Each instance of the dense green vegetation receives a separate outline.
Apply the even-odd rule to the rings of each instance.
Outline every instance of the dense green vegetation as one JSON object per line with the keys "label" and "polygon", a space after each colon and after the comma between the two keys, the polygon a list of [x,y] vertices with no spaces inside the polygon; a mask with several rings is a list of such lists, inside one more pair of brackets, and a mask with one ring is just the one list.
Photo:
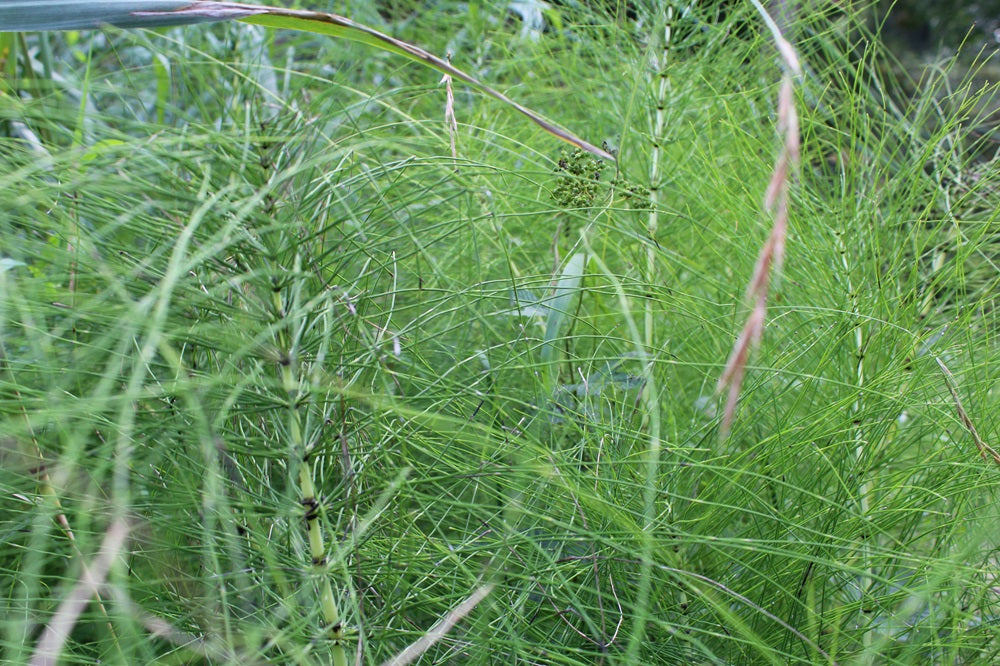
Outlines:
{"label": "dense green vegetation", "polygon": [[[362,45],[234,23],[162,30],[5,35],[0,115],[0,657],[6,663],[41,662],[47,627],[67,630],[61,663],[332,663],[339,643],[350,663],[386,663],[442,622],[450,627],[420,663],[669,664],[985,664],[1000,659],[998,571],[997,264],[1000,173],[992,131],[977,114],[996,108],[995,89],[956,85],[946,65],[902,86],[866,17],[826,4],[781,24],[805,67],[795,86],[803,154],[790,199],[791,223],[784,269],[772,288],[763,345],[751,358],[732,431],[723,438],[717,382],[748,310],[743,294],[772,221],[761,203],[781,146],[774,110],[783,69],[769,32],[752,5],[707,3],[675,13],[666,32],[664,6],[564,2],[533,15],[534,3],[415,3],[298,3],[341,13],[422,46],[618,156],[614,164],[580,154],[493,100],[455,84],[456,152],[453,156],[441,74]],[[80,588],[84,609],[64,626],[59,605]]]}

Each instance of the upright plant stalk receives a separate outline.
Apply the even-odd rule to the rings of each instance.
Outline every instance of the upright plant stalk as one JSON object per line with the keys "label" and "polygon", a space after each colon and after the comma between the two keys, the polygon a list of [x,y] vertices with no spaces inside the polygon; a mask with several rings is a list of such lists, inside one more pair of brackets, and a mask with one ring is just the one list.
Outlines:
{"label": "upright plant stalk", "polygon": [[[654,328],[653,302],[651,298],[644,298],[643,325],[641,332],[630,314],[628,299],[620,283],[614,279],[615,288],[637,351],[643,360],[644,382],[640,398],[643,406],[642,429],[648,436],[645,464],[646,475],[643,491],[643,516],[640,571],[630,639],[626,649],[626,661],[633,664],[638,661],[645,634],[649,603],[651,594],[656,525],[659,513],[655,504],[661,496],[659,489],[659,468],[662,450],[660,414],[653,362]],[[647,220],[647,232],[649,239],[646,255],[646,280],[651,287],[656,281],[656,237],[659,225],[660,162],[670,81],[667,66],[672,33],[673,8],[668,4],[664,13],[661,50],[654,63],[656,74],[655,110],[650,128],[652,143],[649,176],[649,212]],[[610,277],[614,274],[600,259],[594,257],[604,274]]]}
{"label": "upright plant stalk", "polygon": [[[642,429],[647,432],[646,471],[643,492],[643,517],[640,574],[631,634],[626,653],[626,662],[638,663],[645,635],[648,607],[652,589],[652,574],[658,517],[657,500],[661,498],[659,469],[662,450],[660,411],[653,364],[654,326],[653,302],[651,298],[644,299],[644,319],[641,333],[629,314],[627,298],[620,284],[616,280],[615,285],[637,348],[644,361],[644,385],[640,391],[643,408]],[[651,129],[652,146],[649,176],[649,213],[647,221],[648,236],[646,278],[651,287],[656,281],[656,239],[659,223],[660,164],[670,82],[667,67],[672,35],[673,8],[669,5],[665,8],[661,50],[655,62],[657,82],[656,86],[655,109]],[[686,604],[686,594],[681,590],[681,604]],[[602,270],[610,276],[610,271],[602,264]],[[672,515],[672,508],[668,505],[666,515]]]}
{"label": "upright plant stalk", "polygon": [[[656,106],[651,130],[652,144],[649,178],[649,212],[647,224],[647,231],[650,241],[647,247],[647,279],[651,285],[656,279],[656,244],[655,240],[659,224],[658,216],[661,172],[660,165],[667,102],[670,84],[667,68],[670,44],[672,35],[671,30],[674,9],[669,4],[666,9],[660,57],[656,61],[657,90],[655,101]],[[647,349],[651,349],[653,344],[653,304],[651,299],[645,299],[644,339]]]}
{"label": "upright plant stalk", "polygon": [[[873,486],[871,476],[864,467],[866,455],[864,436],[860,421],[864,406],[863,393],[865,386],[865,372],[864,355],[866,342],[861,317],[856,286],[851,278],[847,249],[843,235],[838,234],[838,244],[851,301],[851,315],[855,324],[854,334],[855,350],[855,377],[857,397],[849,409],[851,423],[854,424],[852,435],[855,447],[855,462],[860,483],[857,492],[857,507],[862,521],[866,523],[868,519],[870,502],[869,501]],[[871,610],[869,596],[873,582],[874,574],[871,561],[870,531],[865,525],[859,537],[857,551],[861,561],[862,572],[859,582],[859,612],[861,621],[865,622],[869,615],[865,609]],[[867,627],[862,637],[864,650],[861,663],[871,664],[874,656],[870,651],[873,643],[873,631]]]}
{"label": "upright plant stalk", "polygon": [[[283,387],[287,398],[289,445],[293,455],[300,456],[298,480],[300,498],[307,530],[312,572],[319,582],[319,598],[324,624],[324,631],[329,631],[333,641],[332,654],[334,666],[347,666],[347,659],[343,644],[344,634],[341,617],[327,569],[327,556],[322,528],[320,521],[322,510],[313,481],[309,447],[303,432],[303,418],[300,407],[305,396],[300,394],[301,383],[298,374],[298,327],[291,320],[289,310],[297,307],[294,288],[289,303],[283,304],[280,291],[274,291],[273,299],[277,317],[293,325],[278,330],[277,335],[280,346],[280,359]],[[300,269],[300,258],[296,256],[293,274],[298,274]]]}
{"label": "upright plant stalk", "polygon": [[[656,545],[656,529],[659,516],[656,503],[664,497],[659,488],[659,468],[663,444],[661,437],[661,420],[652,354],[644,343],[643,334],[632,312],[631,304],[620,280],[589,244],[587,236],[583,235],[582,239],[588,254],[599,270],[611,283],[618,300],[631,342],[638,356],[643,362],[643,379],[648,389],[640,393],[644,411],[648,419],[647,436],[648,441],[644,463],[646,475],[643,485],[643,514],[639,577],[636,596],[632,613],[632,627],[623,663],[640,663],[640,654],[645,640],[652,586],[652,578]],[[672,507],[668,504],[666,514],[672,514]]]}

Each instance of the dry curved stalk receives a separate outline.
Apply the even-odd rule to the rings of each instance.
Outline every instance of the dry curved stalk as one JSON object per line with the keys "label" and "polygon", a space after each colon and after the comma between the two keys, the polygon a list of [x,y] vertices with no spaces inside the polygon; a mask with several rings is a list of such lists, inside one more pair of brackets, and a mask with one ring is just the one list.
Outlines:
{"label": "dry curved stalk", "polygon": [[418,640],[412,643],[394,658],[384,663],[383,666],[405,666],[414,662],[424,653],[447,635],[450,630],[476,607],[496,586],[492,583],[486,583],[475,590],[446,616],[442,618]]}
{"label": "dry curved stalk", "polygon": [[55,666],[59,663],[62,650],[86,605],[89,599],[94,596],[100,599],[100,588],[104,583],[114,561],[122,550],[130,531],[128,524],[123,520],[117,519],[107,529],[99,552],[89,564],[81,562],[82,571],[79,579],[61,603],[40,637],[30,663],[34,666]]}
{"label": "dry curved stalk", "polygon": [[783,36],[780,29],[757,0],[751,0],[761,14],[771,31],[786,68],[778,97],[778,129],[783,137],[783,144],[765,194],[764,208],[773,218],[771,233],[759,252],[754,271],[747,288],[747,300],[751,303],[752,309],[735,343],[717,386],[717,392],[728,392],[721,427],[721,436],[726,437],[730,431],[750,354],[761,343],[766,319],[766,307],[772,276],[780,272],[783,263],[789,216],[788,198],[792,177],[799,164],[800,143],[798,117],[794,102],[794,79],[801,76],[801,68],[795,50]]}
{"label": "dry curved stalk", "polygon": [[970,433],[977,448],[982,458],[987,461],[992,458],[995,463],[1000,465],[1000,454],[983,440],[979,434],[977,429],[965,410],[962,404],[957,391],[955,377],[940,358],[935,359],[945,375],[945,382],[955,404],[959,418],[962,423]]}
{"label": "dry curved stalk", "polygon": [[275,28],[291,29],[356,41],[405,57],[437,70],[454,79],[460,80],[522,114],[550,134],[596,156],[613,161],[614,157],[608,152],[559,127],[542,116],[422,48],[387,35],[373,28],[332,13],[231,2],[168,0],[44,0],[0,0],[0,32],[39,30],[87,29],[109,24],[125,27],[161,27],[202,22],[233,20]]}

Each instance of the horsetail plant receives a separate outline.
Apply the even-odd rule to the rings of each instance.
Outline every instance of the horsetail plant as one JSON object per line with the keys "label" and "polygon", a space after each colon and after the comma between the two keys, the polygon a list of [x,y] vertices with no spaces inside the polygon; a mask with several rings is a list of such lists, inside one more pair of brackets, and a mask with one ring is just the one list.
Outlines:
{"label": "horsetail plant", "polygon": [[[651,613],[654,540],[653,535],[655,525],[660,518],[656,504],[661,492],[659,483],[661,459],[663,448],[662,425],[658,405],[659,395],[653,372],[654,359],[654,302],[648,297],[644,303],[641,329],[630,318],[629,327],[636,353],[643,359],[644,382],[640,390],[640,400],[644,407],[641,429],[648,441],[644,459],[645,476],[642,495],[643,526],[641,548],[641,562],[632,637],[627,646],[626,653],[629,661],[639,661],[640,647],[645,636],[647,619]],[[657,284],[657,264],[660,192],[663,176],[661,165],[670,81],[668,67],[672,38],[673,6],[668,2],[662,16],[655,23],[658,40],[654,40],[650,48],[660,48],[658,56],[653,56],[655,86],[654,95],[654,109],[650,127],[652,143],[649,170],[648,209],[646,228],[648,239],[645,256],[645,279],[648,284]],[[625,310],[624,292],[619,283],[616,287]],[[667,520],[671,518],[672,508],[669,503],[666,510]],[[686,607],[686,599],[682,591],[682,604]],[[632,191],[627,185],[623,188],[627,194]],[[606,268],[604,274],[612,275]]]}
{"label": "horsetail plant", "polygon": [[[279,325],[275,332],[275,342],[278,346],[278,360],[281,370],[281,381],[286,397],[288,445],[298,467],[298,480],[301,504],[306,528],[313,575],[318,586],[320,608],[327,632],[332,640],[332,657],[334,666],[348,666],[343,642],[345,632],[341,612],[327,571],[328,563],[326,544],[321,523],[323,508],[313,479],[311,455],[313,446],[306,436],[306,425],[301,406],[311,403],[310,377],[299,375],[304,369],[299,362],[299,339],[303,323],[295,320],[302,316],[302,306],[298,302],[299,289],[293,283],[284,299],[281,289],[273,292],[273,314]],[[296,254],[293,273],[301,275],[301,258]]]}
{"label": "horsetail plant", "polygon": [[[303,31],[356,41],[402,56],[444,73],[449,92],[451,80],[460,80],[525,116],[549,133],[581,150],[603,159],[614,159],[609,153],[562,129],[538,114],[427,51],[336,14],[227,2],[191,2],[187,0],[46,0],[42,1],[0,0],[0,33],[32,31],[91,29],[109,25],[121,28],[152,28],[232,20],[268,27]],[[278,346],[281,381],[287,397],[287,432],[298,468],[298,487],[308,538],[308,546],[325,628],[332,640],[332,658],[335,666],[346,666],[343,619],[327,570],[327,551],[321,523],[322,507],[312,475],[310,460],[311,449],[301,408],[302,401],[308,402],[308,379],[298,375],[296,325],[281,320],[291,316],[295,303],[283,302],[283,292],[275,290],[273,308],[279,324],[275,342]],[[6,69],[16,66],[16,50],[5,49]],[[13,44],[16,40],[5,38],[5,43]]]}
{"label": "horsetail plant", "polygon": [[[649,207],[647,227],[650,242],[647,248],[647,280],[651,283],[656,282],[656,237],[659,227],[659,215],[658,206],[660,201],[661,177],[661,149],[665,138],[666,110],[670,88],[670,80],[668,68],[672,34],[673,6],[667,5],[663,23],[659,57],[654,61],[656,65],[656,84],[655,109],[652,121],[652,148],[649,170]],[[644,340],[647,348],[653,348],[653,303],[647,299],[644,316]]]}
{"label": "horsetail plant", "polygon": [[[600,158],[576,147],[541,151],[538,128],[456,89],[459,160],[449,149],[450,116],[440,74],[358,44],[224,23],[142,33],[0,34],[0,302],[0,663],[211,663],[215,664],[598,663],[990,663],[1000,654],[996,586],[996,390],[996,159],[980,165],[965,149],[968,103],[988,98],[967,93],[888,110],[877,39],[842,5],[778,26],[811,54],[800,103],[803,178],[796,180],[792,151],[765,198],[783,140],[773,126],[782,68],[749,3],[717,15],[713,3],[675,4],[664,90],[660,93],[666,3],[639,16],[597,11],[610,3],[553,3],[549,30],[528,44],[505,4],[469,3],[470,16],[449,12],[460,3],[335,3],[310,0],[252,0],[349,10],[441,54],[453,48],[468,71],[535,107],[573,95],[560,120],[621,145],[622,170],[600,178]],[[767,362],[750,372],[731,439],[718,441],[724,399],[708,396],[743,321],[767,297]],[[757,252],[782,210],[796,215],[795,260],[776,300],[781,228],[764,255]],[[750,303],[737,303],[746,283],[761,257]],[[857,53],[858,36],[872,37],[872,53]],[[58,60],[46,72],[45,40]],[[735,361],[745,367],[753,336]]]}

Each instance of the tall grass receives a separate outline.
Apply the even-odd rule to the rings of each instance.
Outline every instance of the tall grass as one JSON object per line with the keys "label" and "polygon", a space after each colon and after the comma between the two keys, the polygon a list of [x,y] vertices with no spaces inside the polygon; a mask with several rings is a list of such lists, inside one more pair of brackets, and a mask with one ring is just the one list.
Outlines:
{"label": "tall grass", "polygon": [[[742,295],[771,222],[761,202],[781,144],[774,109],[781,73],[769,36],[752,9],[675,11],[666,62],[669,95],[661,93],[662,16],[625,17],[562,9],[537,36],[499,7],[474,5],[470,16],[445,1],[381,27],[423,46],[589,138],[606,138],[620,159],[597,180],[549,136],[455,85],[456,157],[452,156],[444,86],[424,70],[356,45],[219,25],[151,33],[82,33],[52,40],[53,76],[26,59],[0,95],[0,452],[1,648],[7,663],[43,662],[42,638],[60,629],[62,663],[329,663],[339,644],[350,661],[403,663],[422,650],[424,663],[987,663],[997,658],[997,463],[976,442],[996,448],[996,164],[968,114],[996,91],[957,89],[945,104],[931,102],[935,76],[912,103],[892,98],[879,44],[855,15],[815,13],[787,28],[807,70],[799,89],[802,171],[790,198],[791,223],[784,273],[772,287],[763,344],[749,365],[731,434],[723,440],[715,385],[748,307]],[[59,605],[76,594],[87,599],[75,616]],[[39,53],[35,36],[26,36],[24,56]]]}

